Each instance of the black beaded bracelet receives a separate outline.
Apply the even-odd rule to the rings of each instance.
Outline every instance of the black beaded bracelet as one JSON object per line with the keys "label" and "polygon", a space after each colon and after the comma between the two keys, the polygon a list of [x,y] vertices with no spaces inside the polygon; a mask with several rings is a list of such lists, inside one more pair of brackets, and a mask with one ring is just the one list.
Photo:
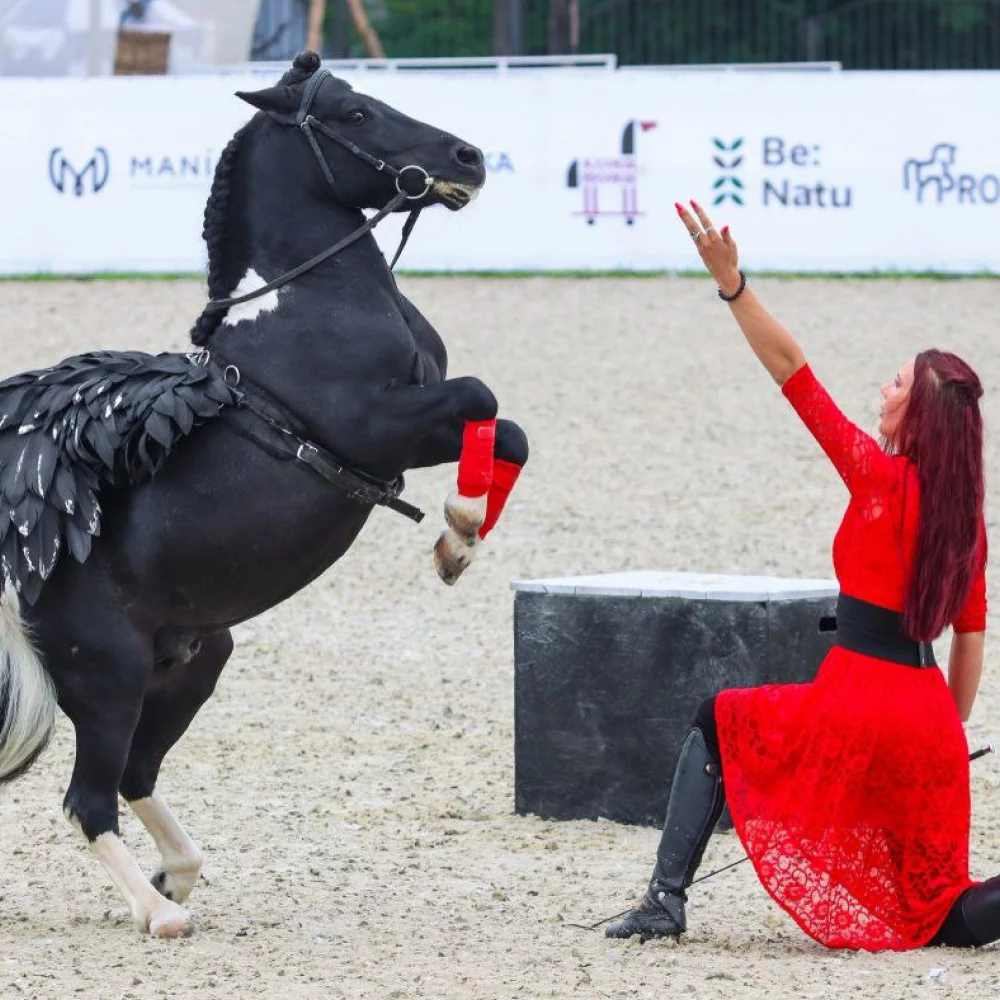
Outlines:
{"label": "black beaded bracelet", "polygon": [[718,289],[718,294],[719,298],[726,302],[731,302],[738,298],[744,291],[746,287],[747,279],[746,274],[740,269],[740,283],[738,289],[731,295],[725,295],[721,288]]}

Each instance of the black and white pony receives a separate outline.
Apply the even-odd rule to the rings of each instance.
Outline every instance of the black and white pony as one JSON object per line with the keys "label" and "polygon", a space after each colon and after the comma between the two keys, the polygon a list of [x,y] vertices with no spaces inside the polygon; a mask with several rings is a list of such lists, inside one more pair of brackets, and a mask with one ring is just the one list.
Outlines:
{"label": "black and white pony", "polygon": [[[419,517],[399,496],[404,470],[459,461],[458,488],[445,503],[446,527],[434,551],[444,581],[455,581],[496,519],[528,453],[525,436],[515,424],[496,419],[497,401],[477,378],[446,379],[445,346],[428,321],[400,294],[362,211],[466,205],[485,181],[480,150],[357,92],[319,68],[319,58],[309,52],[272,88],[239,95],[259,110],[221,155],[205,218],[211,301],[192,331],[196,349],[186,356],[98,352],[0,383],[0,560],[6,585],[0,605],[0,780],[25,771],[47,743],[57,702],[75,726],[76,756],[64,812],[87,838],[144,931],[167,938],[191,931],[183,903],[198,878],[203,856],[155,790],[161,763],[210,695],[233,649],[229,627],[276,605],[319,576],[348,550],[377,502]],[[155,839],[163,863],[149,881],[118,837],[119,792]]]}

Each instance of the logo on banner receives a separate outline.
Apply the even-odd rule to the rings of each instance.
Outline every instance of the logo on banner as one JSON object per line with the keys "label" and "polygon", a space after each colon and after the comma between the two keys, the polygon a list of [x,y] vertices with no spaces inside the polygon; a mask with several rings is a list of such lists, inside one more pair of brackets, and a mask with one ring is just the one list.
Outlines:
{"label": "logo on banner", "polygon": [[515,172],[513,160],[507,152],[503,151],[496,152],[492,151],[484,151],[484,158],[485,167],[488,173]]}
{"label": "logo on banner", "polygon": [[938,143],[933,146],[927,159],[912,158],[905,160],[903,174],[903,187],[905,191],[912,191],[918,204],[922,204],[926,200],[941,204],[948,198],[960,204],[995,204],[1000,198],[1000,179],[994,174],[953,173],[959,149],[956,144],[949,143]]}
{"label": "logo on banner", "polygon": [[216,165],[214,150],[207,150],[202,153],[133,153],[129,158],[128,176],[131,183],[137,185],[152,183],[160,186],[175,185],[205,186],[211,183]]}
{"label": "logo on banner", "polygon": [[765,207],[783,207],[796,209],[843,210],[852,208],[853,189],[849,184],[835,183],[827,174],[822,162],[822,148],[820,144],[803,141],[793,141],[781,136],[765,136],[762,142],[762,168],[765,173],[762,191],[762,202]]}
{"label": "logo on banner", "polygon": [[632,226],[636,218],[644,214],[638,208],[637,187],[639,168],[636,146],[637,134],[643,134],[656,127],[657,122],[632,120],[625,125],[621,138],[619,154],[614,156],[595,156],[578,158],[571,163],[567,172],[566,186],[571,189],[579,189],[582,193],[582,209],[572,214],[584,217],[588,225],[594,225],[599,217],[623,217],[627,225]]}
{"label": "logo on banner", "polygon": [[[762,207],[816,210],[851,209],[853,193],[850,185],[832,182],[823,167],[821,146],[817,143],[795,142],[781,136],[769,135],[758,140],[745,137],[724,138],[712,137],[712,162],[715,169],[715,178],[712,184],[714,206],[729,204],[736,206],[759,203]],[[761,175],[759,199],[742,172],[751,162]],[[759,148],[759,160],[754,149]]]}
{"label": "logo on banner", "polygon": [[74,196],[81,197],[88,193],[95,194],[101,191],[107,183],[110,175],[110,161],[106,147],[98,146],[91,157],[80,167],[68,158],[62,147],[56,147],[51,150],[49,157],[49,179],[60,195],[71,191]]}
{"label": "logo on banner", "polygon": [[716,152],[713,157],[713,162],[722,173],[713,184],[714,195],[713,206],[729,201],[741,206],[744,204],[743,193],[745,185],[737,173],[744,161],[744,156],[739,151],[745,141],[742,137],[727,142],[719,138],[712,139]]}

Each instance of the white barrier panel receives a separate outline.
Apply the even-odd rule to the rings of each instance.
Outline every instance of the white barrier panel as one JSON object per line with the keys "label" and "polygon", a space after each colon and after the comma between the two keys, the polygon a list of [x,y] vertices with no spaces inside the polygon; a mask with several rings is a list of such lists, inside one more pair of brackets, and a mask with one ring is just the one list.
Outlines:
{"label": "white barrier panel", "polygon": [[[674,73],[659,70],[551,71],[490,75],[442,73],[355,75],[350,82],[418,118],[439,125],[486,150],[489,181],[477,202],[457,215],[440,208],[424,214],[400,266],[410,270],[690,269],[699,264],[675,217],[673,202],[694,196],[735,229],[748,268],[805,271],[929,270],[963,272],[1000,271],[1000,134],[992,127],[1000,97],[1000,73]],[[200,221],[218,153],[251,111],[233,92],[268,85],[260,76],[132,78],[63,81],[0,80],[0,273],[200,270],[205,264]],[[382,247],[392,247],[399,227],[395,220],[378,232]]]}

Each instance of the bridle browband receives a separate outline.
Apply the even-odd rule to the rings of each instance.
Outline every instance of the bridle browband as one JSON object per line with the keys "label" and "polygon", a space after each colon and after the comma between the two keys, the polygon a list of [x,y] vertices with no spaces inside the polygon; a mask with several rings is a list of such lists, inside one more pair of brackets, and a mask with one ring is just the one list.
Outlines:
{"label": "bridle browband", "polygon": [[[296,126],[306,137],[317,159],[324,177],[334,192],[338,193],[336,181],[329,164],[323,155],[314,132],[318,132],[333,140],[375,169],[394,177],[397,192],[387,204],[361,226],[332,246],[256,290],[239,296],[209,301],[205,308],[210,312],[220,311],[257,298],[285,285],[329,259],[356,242],[407,201],[417,202],[424,198],[434,184],[434,180],[422,166],[411,164],[397,168],[363,150],[349,139],[310,114],[310,109],[323,83],[332,76],[329,70],[319,69],[309,79],[296,115],[267,112],[279,124]],[[400,243],[390,265],[390,270],[394,268],[411,234],[422,207],[417,205],[411,210],[403,229]],[[413,173],[420,190],[409,190],[407,175]]]}

